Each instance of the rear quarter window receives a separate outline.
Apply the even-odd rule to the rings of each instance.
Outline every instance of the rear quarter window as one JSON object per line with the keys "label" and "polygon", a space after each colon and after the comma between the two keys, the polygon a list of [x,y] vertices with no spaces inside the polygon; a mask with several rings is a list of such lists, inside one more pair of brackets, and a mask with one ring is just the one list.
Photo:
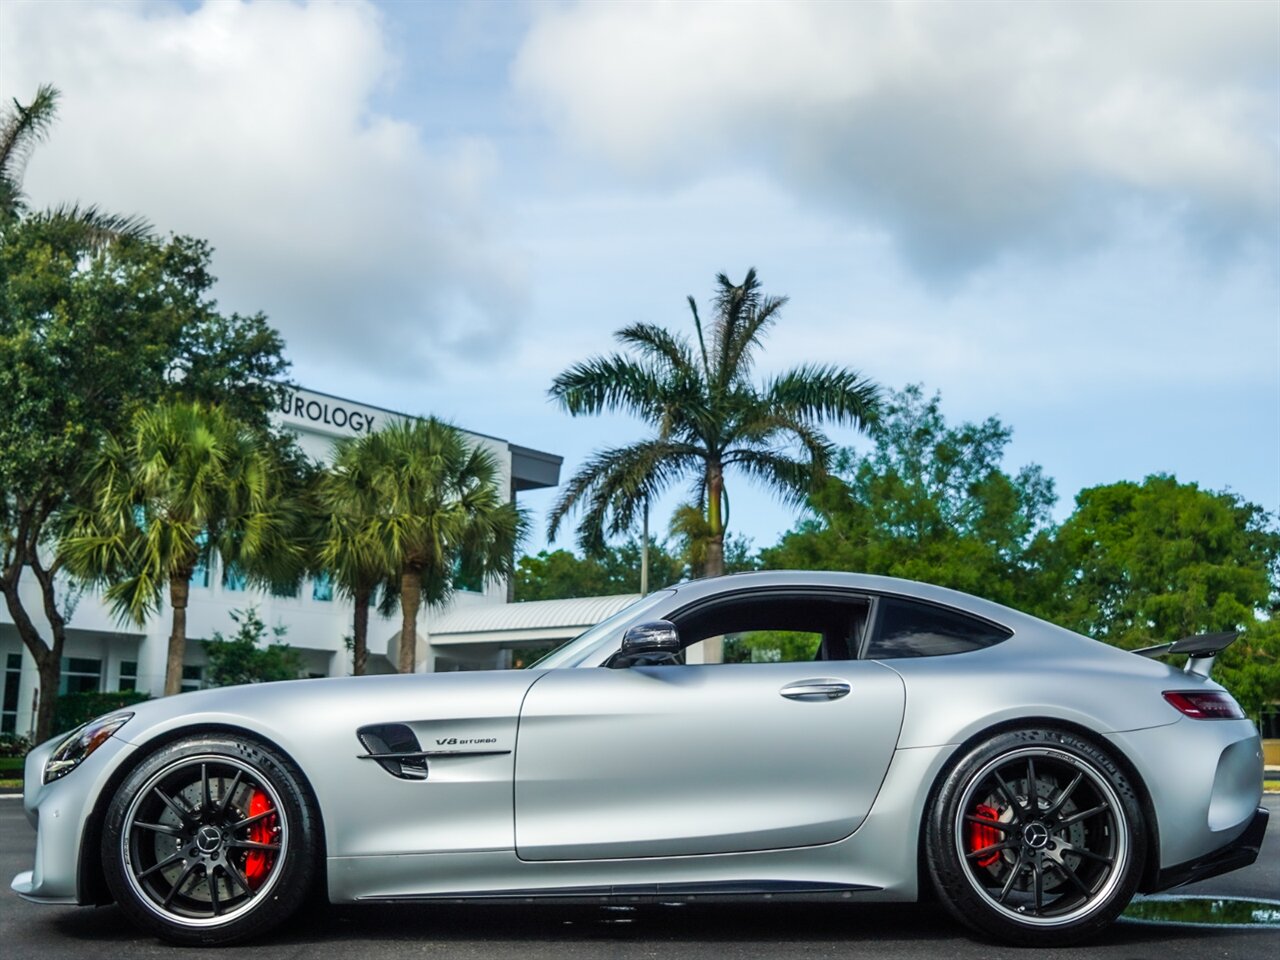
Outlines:
{"label": "rear quarter window", "polygon": [[885,597],[880,600],[877,621],[865,654],[866,659],[893,659],[940,656],[967,652],[988,647],[1007,639],[1013,633],[1006,629],[955,610],[899,598]]}

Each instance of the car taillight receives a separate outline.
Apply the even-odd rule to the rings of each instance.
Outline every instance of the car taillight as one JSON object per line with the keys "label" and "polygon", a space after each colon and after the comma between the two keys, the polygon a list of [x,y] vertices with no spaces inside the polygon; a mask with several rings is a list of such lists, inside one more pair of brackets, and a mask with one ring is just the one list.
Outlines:
{"label": "car taillight", "polygon": [[1230,695],[1221,691],[1164,691],[1163,696],[1171,705],[1184,715],[1196,719],[1243,719],[1245,715],[1242,709]]}

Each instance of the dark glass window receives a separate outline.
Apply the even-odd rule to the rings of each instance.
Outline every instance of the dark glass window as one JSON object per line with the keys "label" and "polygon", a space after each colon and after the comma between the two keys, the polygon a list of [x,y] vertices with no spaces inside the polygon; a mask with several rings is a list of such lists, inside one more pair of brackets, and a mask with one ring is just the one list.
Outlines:
{"label": "dark glass window", "polygon": [[99,659],[74,658],[63,658],[59,689],[59,694],[67,694],[85,692],[96,692],[100,691],[102,666]]}
{"label": "dark glass window", "polygon": [[137,680],[137,661],[121,661],[118,685],[119,691],[132,691],[136,690]]}
{"label": "dark glass window", "polygon": [[984,648],[1000,642],[1011,635],[1010,631],[950,609],[887,596],[880,601],[879,623],[866,652],[867,659],[889,659],[934,656],[961,653]]}
{"label": "dark glass window", "polygon": [[9,654],[6,659],[6,665],[3,692],[3,708],[0,712],[0,732],[7,733],[16,733],[16,724],[19,694],[22,656],[18,654]]}

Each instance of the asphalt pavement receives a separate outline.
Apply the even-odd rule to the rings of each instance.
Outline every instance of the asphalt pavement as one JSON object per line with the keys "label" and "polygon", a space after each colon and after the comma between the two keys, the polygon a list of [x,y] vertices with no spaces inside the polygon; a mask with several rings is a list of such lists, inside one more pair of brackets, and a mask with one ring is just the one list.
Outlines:
{"label": "asphalt pavement", "polygon": [[[252,945],[216,950],[176,948],[137,933],[117,908],[49,907],[25,903],[7,888],[12,875],[30,868],[36,839],[16,799],[0,799],[0,956],[8,960],[77,958],[225,958],[242,949],[258,960],[315,959],[318,955],[365,960],[413,957],[571,960],[575,958],[665,958],[803,960],[822,957],[939,958],[954,959],[1007,957],[1091,960],[1276,960],[1280,955],[1280,930],[1216,930],[1118,923],[1097,940],[1073,949],[1029,951],[1000,947],[973,938],[947,918],[939,905],[811,905],[785,904],[610,907],[398,905],[319,907]],[[1266,797],[1272,816],[1261,860],[1249,868],[1177,891],[1224,896],[1280,899],[1280,797]]]}

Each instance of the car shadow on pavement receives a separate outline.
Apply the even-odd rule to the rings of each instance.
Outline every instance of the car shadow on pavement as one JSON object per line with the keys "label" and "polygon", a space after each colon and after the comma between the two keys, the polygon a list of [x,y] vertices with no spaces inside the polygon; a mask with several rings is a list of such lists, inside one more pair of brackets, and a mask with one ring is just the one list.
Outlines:
{"label": "car shadow on pavement", "polygon": [[[763,956],[773,944],[899,944],[908,956],[910,943],[920,944],[926,955],[937,955],[940,940],[948,942],[947,951],[952,957],[989,957],[993,948],[951,921],[936,904],[817,905],[773,903],[751,904],[702,904],[614,906],[405,904],[315,907],[252,944],[258,956],[297,956],[296,947],[311,944],[433,942],[445,945],[488,944],[491,952],[504,954],[503,943],[522,950],[539,944],[563,950],[575,943],[626,942],[709,944],[717,942],[758,944]],[[65,912],[50,920],[58,935],[70,940],[93,941],[102,945],[132,943],[164,952],[164,945],[140,933],[115,906]],[[1119,923],[1088,943],[1090,951],[1110,947],[1132,957],[1132,950],[1163,944],[1188,946],[1225,936],[1275,936],[1275,931],[1233,931]]]}

